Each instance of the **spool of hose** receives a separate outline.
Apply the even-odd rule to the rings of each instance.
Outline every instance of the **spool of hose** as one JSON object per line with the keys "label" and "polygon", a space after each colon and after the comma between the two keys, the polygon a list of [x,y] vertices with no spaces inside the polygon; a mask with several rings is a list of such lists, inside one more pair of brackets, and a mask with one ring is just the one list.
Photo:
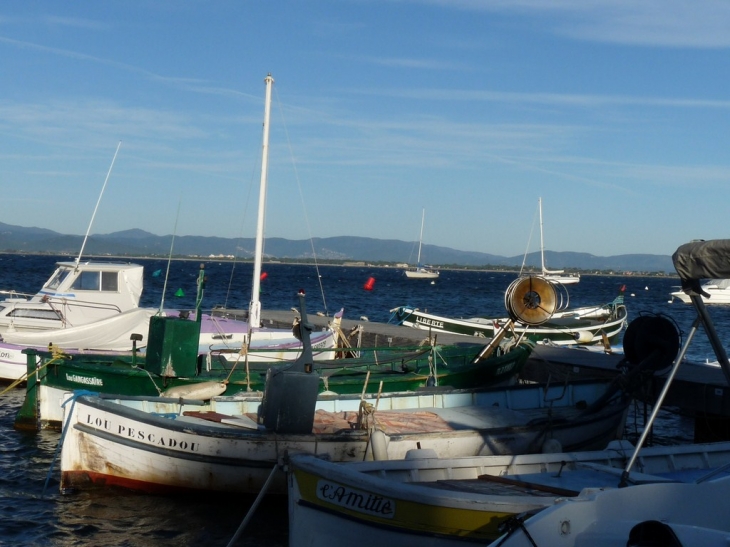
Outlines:
{"label": "spool of hose", "polygon": [[510,317],[514,321],[533,326],[542,324],[551,318],[557,307],[557,294],[554,285],[542,277],[534,276],[525,276],[517,279],[511,283],[505,294],[505,306]]}

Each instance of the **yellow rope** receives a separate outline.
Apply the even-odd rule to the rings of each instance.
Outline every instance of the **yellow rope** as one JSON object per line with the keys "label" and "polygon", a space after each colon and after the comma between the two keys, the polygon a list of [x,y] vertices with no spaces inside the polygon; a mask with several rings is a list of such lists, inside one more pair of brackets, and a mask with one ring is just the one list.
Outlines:
{"label": "yellow rope", "polygon": [[66,353],[61,349],[49,343],[49,351],[51,352],[52,358],[47,362],[30,373],[29,375],[27,371],[20,378],[13,382],[6,388],[0,392],[0,397],[6,393],[39,372],[39,371],[60,360],[68,360],[72,359],[72,356]]}

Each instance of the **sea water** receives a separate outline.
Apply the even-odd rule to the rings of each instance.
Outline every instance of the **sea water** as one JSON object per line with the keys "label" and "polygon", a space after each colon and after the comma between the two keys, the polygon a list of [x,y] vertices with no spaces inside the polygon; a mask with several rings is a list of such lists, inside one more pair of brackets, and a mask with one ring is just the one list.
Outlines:
{"label": "sea water", "polygon": [[[0,406],[0,545],[87,546],[140,546],[227,545],[249,510],[253,497],[206,495],[152,496],[118,492],[84,492],[61,495],[59,489],[58,453],[60,433],[49,431],[33,433],[15,431],[12,423],[23,398],[23,390],[16,389],[2,395]],[[264,309],[289,309],[298,305],[297,292],[306,291],[308,312],[331,316],[343,308],[345,318],[363,321],[388,322],[393,308],[406,304],[444,316],[505,316],[504,293],[515,273],[465,270],[444,270],[436,281],[407,279],[397,268],[361,266],[321,266],[274,263],[265,265],[260,297]],[[143,260],[133,260],[145,266],[144,306],[191,310],[195,303],[197,278],[202,263],[206,272],[203,309],[219,306],[246,310],[250,300],[252,264],[202,260]],[[646,313],[663,313],[674,321],[685,336],[695,316],[691,307],[677,302],[669,304],[670,294],[678,284],[677,277],[605,276],[583,275],[579,284],[567,287],[570,307],[604,304],[623,293],[630,319]],[[0,254],[0,290],[35,293],[52,273],[56,260],[74,260],[69,257]],[[236,545],[265,546],[287,546],[287,508],[284,500],[267,500],[258,508]],[[692,421],[664,410],[655,429],[655,443],[691,442]],[[713,307],[710,311],[721,339],[730,341],[730,307]],[[695,360],[715,359],[709,344],[701,331],[695,338],[687,356]],[[633,420],[641,420],[639,408],[629,418],[629,428],[637,428]],[[363,288],[372,277],[372,291]]]}

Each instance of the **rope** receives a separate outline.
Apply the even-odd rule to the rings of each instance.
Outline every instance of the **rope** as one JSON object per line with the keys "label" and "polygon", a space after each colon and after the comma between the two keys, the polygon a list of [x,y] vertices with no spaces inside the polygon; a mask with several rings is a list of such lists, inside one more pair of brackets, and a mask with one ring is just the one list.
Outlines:
{"label": "rope", "polygon": [[49,345],[49,349],[52,354],[52,359],[36,369],[29,374],[27,371],[16,380],[10,384],[7,388],[0,392],[0,397],[6,393],[39,372],[39,371],[60,360],[69,360],[73,357],[65,353],[59,348],[55,346]]}
{"label": "rope", "polygon": [[506,533],[502,539],[495,546],[499,547],[505,543],[516,531],[521,530],[523,531],[527,539],[533,547],[537,547],[537,545],[524,524],[525,518],[531,516],[531,513],[523,513],[507,520],[500,525],[500,529],[505,528],[507,529]]}
{"label": "rope", "polygon": [[70,400],[72,403],[62,430],[62,433],[58,443],[46,478],[41,496],[42,498],[44,496],[56,461],[63,444],[64,439],[68,428],[75,404],[77,398],[83,395],[97,396],[99,393],[83,390],[78,390],[73,393],[72,397],[62,403],[62,407],[65,407]]}
{"label": "rope", "polygon": [[241,524],[228,544],[228,547],[232,547],[235,543],[245,528],[260,503],[261,500],[268,489],[271,482],[278,468],[278,462],[272,469],[264,485],[260,491]]}
{"label": "rope", "polygon": [[131,368],[141,370],[146,373],[151,382],[157,391],[159,396],[162,394],[162,390],[158,387],[155,381],[150,372],[143,368],[138,366],[136,364],[131,366]]}

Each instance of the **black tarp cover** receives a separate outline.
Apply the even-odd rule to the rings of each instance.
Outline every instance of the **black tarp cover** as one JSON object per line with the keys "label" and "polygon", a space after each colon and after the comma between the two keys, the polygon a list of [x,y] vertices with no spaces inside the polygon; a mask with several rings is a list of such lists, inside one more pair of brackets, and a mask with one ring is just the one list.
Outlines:
{"label": "black tarp cover", "polygon": [[691,291],[697,294],[703,294],[700,285],[700,279],[721,279],[730,278],[730,239],[721,239],[705,241],[701,240],[688,243],[679,247],[672,256],[674,266],[682,282],[682,289],[686,292]]}

